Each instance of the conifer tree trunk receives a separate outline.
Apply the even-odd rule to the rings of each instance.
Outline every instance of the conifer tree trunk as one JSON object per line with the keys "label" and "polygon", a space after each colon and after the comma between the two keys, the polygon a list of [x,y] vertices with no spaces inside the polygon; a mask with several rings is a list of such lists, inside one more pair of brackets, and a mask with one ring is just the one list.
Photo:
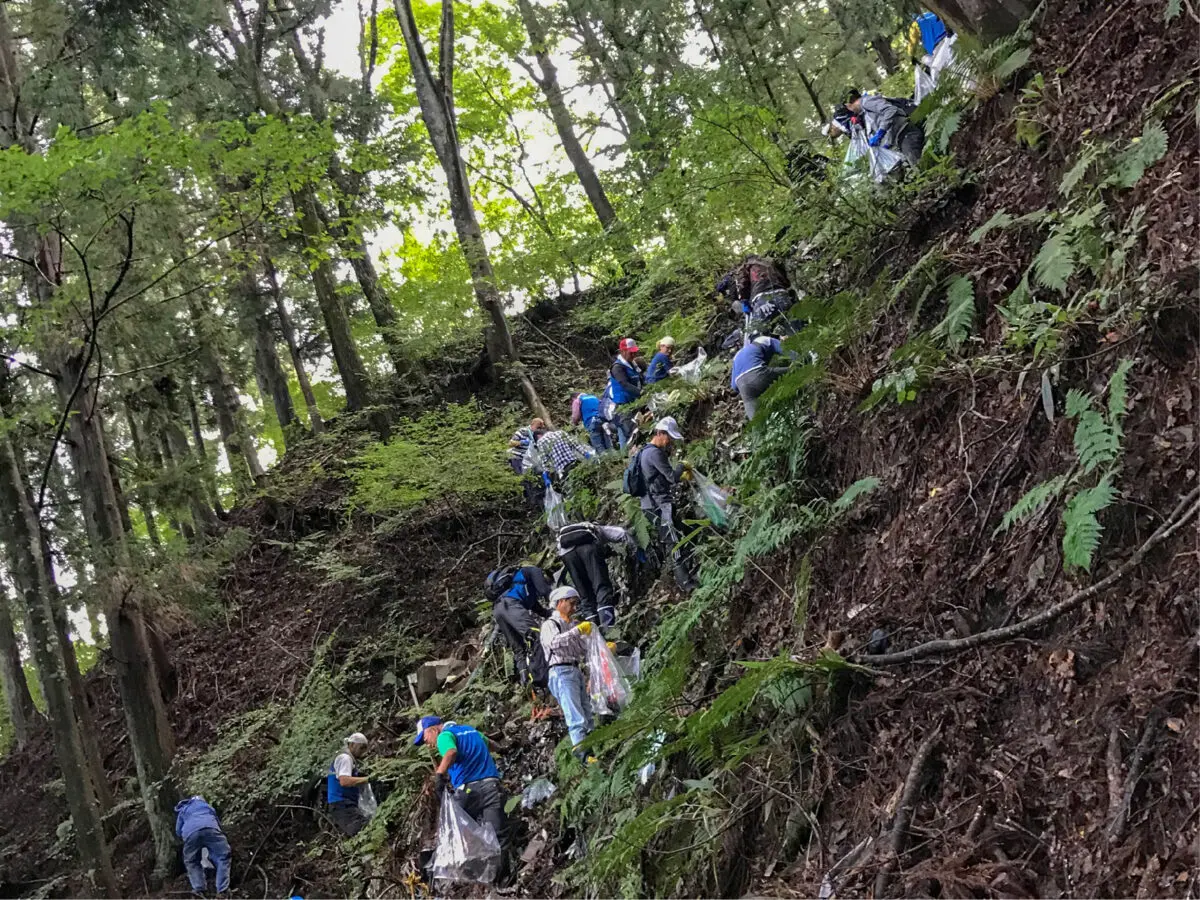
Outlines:
{"label": "conifer tree trunk", "polygon": [[[28,612],[31,630],[30,641],[41,678],[53,733],[55,753],[63,776],[67,800],[75,830],[75,845],[97,895],[112,897],[119,895],[106,843],[99,811],[93,800],[93,792],[89,782],[79,727],[74,714],[65,662],[55,632],[54,617],[49,589],[42,574],[40,525],[29,500],[10,436],[0,433],[0,514],[5,520],[4,529],[17,583]],[[4,28],[4,11],[0,5],[0,29]]]}
{"label": "conifer tree trunk", "polygon": [[0,592],[0,685],[3,689],[8,714],[17,747],[22,748],[29,738],[31,730],[38,716],[30,694],[23,666],[10,608],[10,601],[6,592]]}
{"label": "conifer tree trunk", "polygon": [[[185,384],[184,391],[188,408],[188,419],[194,445],[194,451],[203,472],[203,484],[209,509],[204,518],[205,523],[211,520],[215,527],[224,517],[225,513],[216,480],[215,470],[207,451],[193,384],[190,377]],[[190,457],[193,453],[184,436],[180,448],[184,458]],[[174,426],[180,437],[183,432],[176,423],[174,413],[169,423]],[[173,396],[168,399],[172,411],[176,409]]]}
{"label": "conifer tree trunk", "polygon": [[530,0],[518,0],[518,4],[541,74],[537,82],[545,97],[561,143],[597,217],[605,230],[610,230],[620,223],[594,168],[576,134],[574,124],[559,83],[557,70],[546,45],[546,33]]}
{"label": "conifer tree trunk", "polygon": [[243,274],[241,287],[242,295],[243,319],[252,331],[255,345],[255,370],[256,380],[262,400],[271,402],[286,444],[289,432],[297,419],[287,380],[280,362],[276,346],[275,335],[260,292],[254,270],[248,266]]}
{"label": "conifer tree trunk", "polygon": [[292,322],[286,306],[278,278],[278,274],[270,255],[263,255],[269,285],[275,305],[281,332],[287,345],[297,380],[309,414],[310,428],[314,434],[321,434],[324,429],[322,417],[310,382],[303,363]]}
{"label": "conifer tree trunk", "polygon": [[490,323],[485,335],[490,364],[507,363],[516,364],[516,372],[528,405],[533,414],[550,421],[549,415],[528,375],[521,366],[508,325],[494,273],[471,198],[469,183],[458,143],[453,101],[454,38],[454,13],[452,0],[443,1],[439,47],[439,77],[434,77],[417,27],[410,0],[393,0],[411,65],[423,119],[446,177],[452,215],[460,248],[466,258],[477,300]]}
{"label": "conifer tree trunk", "polygon": [[[147,530],[148,538],[153,546],[157,547],[161,546],[161,538],[154,513],[149,491],[145,485],[139,485],[136,494],[138,505],[142,513]],[[127,401],[123,406],[126,422],[134,452],[135,458],[141,466],[149,466],[150,462],[145,454],[140,429],[135,414]]]}

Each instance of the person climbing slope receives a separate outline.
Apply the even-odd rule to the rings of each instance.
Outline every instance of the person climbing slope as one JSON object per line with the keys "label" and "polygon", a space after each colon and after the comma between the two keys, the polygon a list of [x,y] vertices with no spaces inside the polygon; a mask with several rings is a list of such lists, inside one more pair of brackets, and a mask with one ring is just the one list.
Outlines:
{"label": "person climbing slope", "polygon": [[924,148],[925,136],[922,126],[907,119],[916,107],[911,100],[891,98],[873,94],[863,95],[859,90],[850,90],[845,99],[845,106],[854,115],[865,114],[871,141],[873,146],[880,143],[900,153],[911,167],[917,167]]}
{"label": "person climbing slope", "polygon": [[330,817],[336,826],[347,836],[355,836],[370,820],[359,806],[360,792],[370,779],[359,769],[359,761],[366,752],[367,740],[364,734],[357,732],[345,738],[343,750],[333,758],[327,777],[327,801]]}
{"label": "person climbing slope", "polygon": [[580,594],[579,609],[582,617],[603,629],[611,628],[616,622],[616,602],[605,554],[606,545],[636,546],[630,534],[623,528],[587,522],[570,523],[560,529],[556,536],[557,553],[562,560],[572,583]]}
{"label": "person climbing slope", "polygon": [[500,633],[513,655],[516,680],[523,690],[531,686],[535,692],[547,689],[547,675],[545,659],[540,642],[540,629],[542,622],[552,614],[542,603],[551,593],[544,571],[534,566],[510,567],[495,570],[487,576],[484,586],[485,597],[493,603],[493,617]]}
{"label": "person climbing slope", "polygon": [[575,394],[572,399],[572,409],[571,424],[582,425],[587,432],[591,446],[599,453],[613,449],[613,443],[605,427],[606,423],[601,413],[601,399],[593,394],[581,392]]}
{"label": "person climbing slope", "polygon": [[619,408],[640,398],[644,383],[643,369],[636,358],[640,350],[634,339],[624,338],[619,341],[617,356],[609,370],[609,381],[602,404],[602,414],[617,430],[620,448],[625,449],[631,439],[634,429],[633,417]]}
{"label": "person climbing slope", "polygon": [[778,377],[788,371],[786,367],[770,366],[771,359],[783,352],[781,342],[775,337],[767,335],[756,335],[735,354],[731,374],[731,388],[739,394],[743,402],[746,419],[752,419],[756,413],[758,399]]}
{"label": "person climbing slope", "polygon": [[535,437],[534,450],[535,458],[534,471],[541,470],[551,473],[558,478],[564,478],[575,465],[592,457],[594,453],[565,432],[558,430],[548,430],[543,422],[538,429],[531,424]]}
{"label": "person climbing slope", "polygon": [[427,715],[419,720],[412,746],[428,745],[435,748],[442,757],[433,774],[438,793],[448,784],[458,805],[477,822],[492,826],[502,849],[507,846],[508,834],[505,807],[507,797],[500,780],[500,773],[490,751],[486,737],[474,727],[449,721],[443,722],[439,716]]}
{"label": "person climbing slope", "polygon": [[587,756],[578,746],[593,729],[592,711],[582,667],[586,657],[586,639],[594,628],[590,621],[575,623],[573,619],[579,599],[579,592],[571,586],[562,586],[553,591],[550,599],[555,612],[542,625],[541,640],[548,662],[550,691],[561,707],[575,753],[584,762]]}
{"label": "person climbing slope", "polygon": [[683,548],[676,548],[682,536],[676,524],[675,489],[691,468],[686,464],[671,466],[669,454],[675,440],[682,440],[683,436],[675,419],[668,416],[655,423],[650,443],[639,451],[634,462],[640,474],[641,492],[634,495],[639,497],[641,507],[656,526],[659,550],[664,554],[671,552],[677,583],[682,590],[693,590],[697,583],[691,571],[690,556]]}
{"label": "person climbing slope", "polygon": [[534,418],[529,425],[516,430],[509,440],[508,461],[515,474],[522,475],[526,469],[526,455],[529,448],[535,440],[535,431],[539,429],[545,431],[545,422],[539,418]]}
{"label": "person climbing slope", "polygon": [[229,891],[232,852],[215,809],[201,796],[197,795],[184,800],[176,805],[176,834],[183,842],[182,857],[192,891],[199,896],[207,891],[207,877],[202,864],[202,852],[206,850],[215,870],[215,888],[218,896],[227,896]]}
{"label": "person climbing slope", "polygon": [[669,335],[663,337],[657,344],[656,352],[650,361],[645,373],[645,384],[652,384],[664,380],[670,375],[670,371],[673,366],[673,355],[676,344],[675,339]]}

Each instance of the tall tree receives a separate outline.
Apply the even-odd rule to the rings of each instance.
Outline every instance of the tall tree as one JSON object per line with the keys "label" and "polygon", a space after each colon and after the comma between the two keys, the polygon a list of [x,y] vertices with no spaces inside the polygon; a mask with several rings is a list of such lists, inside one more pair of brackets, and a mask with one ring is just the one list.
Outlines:
{"label": "tall tree", "polygon": [[445,176],[450,197],[450,207],[460,247],[467,261],[476,298],[489,323],[484,336],[491,365],[508,363],[513,365],[527,403],[534,414],[549,421],[549,415],[527,373],[521,365],[505,314],[502,300],[472,199],[466,169],[459,146],[454,106],[454,9],[452,0],[443,0],[440,31],[438,77],[433,75],[415,19],[410,0],[394,0],[395,10],[408,54],[423,119]]}

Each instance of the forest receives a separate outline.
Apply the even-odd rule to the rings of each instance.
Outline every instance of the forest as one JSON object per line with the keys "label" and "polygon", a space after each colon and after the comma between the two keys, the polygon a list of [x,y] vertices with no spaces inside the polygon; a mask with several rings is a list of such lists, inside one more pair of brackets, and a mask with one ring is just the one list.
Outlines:
{"label": "forest", "polygon": [[[1189,0],[748,0],[3,0],[0,20],[0,897],[168,897],[194,894],[177,808],[199,795],[215,808],[233,856],[227,896],[1194,897],[1200,894],[1198,515],[1200,16]],[[641,661],[620,708],[577,743],[560,695],[530,695],[519,650],[498,638],[484,581],[505,566],[539,566],[561,583],[562,521],[620,526],[630,547],[608,555],[616,613],[603,636]],[[426,715],[477,727],[499,768],[507,820],[502,878],[493,887],[431,878],[439,815],[438,748],[412,746]],[[643,448],[674,428],[675,511],[664,513],[630,489],[627,443],[592,455],[579,397],[596,394]],[[349,837],[330,816],[338,748],[361,731],[378,809]],[[536,477],[509,451],[531,419],[580,450],[580,462]],[[614,373],[627,349],[667,347],[673,374],[622,398]],[[787,299],[762,322],[735,282],[757,271],[769,259]],[[754,398],[741,385],[743,351],[772,337],[780,367]]]}

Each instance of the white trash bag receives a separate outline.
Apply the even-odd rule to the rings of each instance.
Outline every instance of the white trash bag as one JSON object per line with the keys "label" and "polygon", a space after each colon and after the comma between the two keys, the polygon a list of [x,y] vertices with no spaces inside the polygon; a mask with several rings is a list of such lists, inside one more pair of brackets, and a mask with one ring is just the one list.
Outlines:
{"label": "white trash bag", "polygon": [[359,810],[368,820],[374,817],[378,810],[378,804],[373,792],[370,783],[363,783],[359,788],[357,805]]}
{"label": "white trash bag", "polygon": [[682,365],[677,368],[676,374],[686,382],[694,385],[700,383],[701,373],[701,368],[707,360],[707,354],[703,347],[701,347],[695,360],[686,364]]}
{"label": "white trash bag", "polygon": [[548,525],[552,532],[556,533],[568,524],[568,520],[565,505],[565,498],[554,488],[550,485],[545,492],[544,503]]}
{"label": "white trash bag", "polygon": [[487,884],[493,883],[500,869],[501,851],[498,839],[491,825],[478,823],[458,805],[452,792],[448,790],[443,793],[438,828],[438,840],[431,868],[434,879]]}

